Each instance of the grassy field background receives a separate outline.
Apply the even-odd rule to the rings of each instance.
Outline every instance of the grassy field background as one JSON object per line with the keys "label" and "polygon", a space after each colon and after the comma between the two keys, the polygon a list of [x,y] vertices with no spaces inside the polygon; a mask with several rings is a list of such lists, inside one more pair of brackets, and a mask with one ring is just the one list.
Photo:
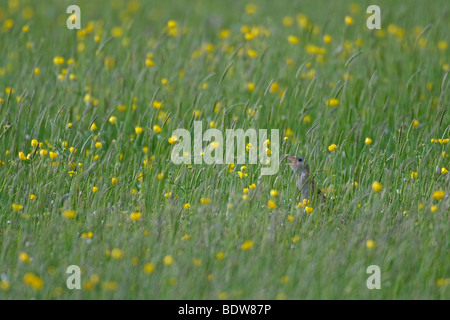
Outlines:
{"label": "grassy field background", "polygon": [[[449,173],[449,137],[450,6],[447,1],[253,1],[75,1],[81,8],[81,31],[66,28],[68,1],[0,0],[0,299],[450,299]],[[193,131],[193,120],[201,120],[204,128],[280,129],[280,152],[305,156],[317,183],[327,194],[326,204],[312,199],[307,212],[299,202],[290,168],[282,164],[276,176],[260,176],[261,165],[174,165],[169,157],[176,142],[171,133],[178,127]],[[366,8],[372,4],[380,5],[382,30],[368,30]],[[77,264],[81,269],[81,290],[68,290],[66,267]],[[366,267],[377,264],[381,271],[381,290],[368,290]]]}

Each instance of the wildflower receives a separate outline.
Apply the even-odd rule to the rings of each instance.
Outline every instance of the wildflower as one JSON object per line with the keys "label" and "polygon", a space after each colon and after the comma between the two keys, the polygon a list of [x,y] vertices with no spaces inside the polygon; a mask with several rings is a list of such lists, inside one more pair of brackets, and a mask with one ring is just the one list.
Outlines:
{"label": "wildflower", "polygon": [[248,91],[253,91],[255,88],[255,84],[252,82],[251,82],[247,84],[247,87]]}
{"label": "wildflower", "polygon": [[436,205],[432,205],[434,206],[431,206],[430,211],[433,213],[437,211],[438,209],[438,207]]}
{"label": "wildflower", "polygon": [[143,269],[144,273],[149,274],[153,273],[156,267],[153,263],[148,263],[144,265]]}
{"label": "wildflower", "polygon": [[287,37],[289,43],[293,44],[297,44],[301,41],[300,40],[297,36],[291,35],[289,35],[288,38]]}
{"label": "wildflower", "polygon": [[53,61],[55,65],[60,65],[64,64],[64,57],[57,56],[55,57],[54,57]]}
{"label": "wildflower", "polygon": [[140,219],[141,217],[141,213],[139,212],[134,212],[130,214],[130,218],[132,221],[136,221]]}
{"label": "wildflower", "polygon": [[118,38],[122,37],[124,32],[122,28],[120,27],[113,27],[111,30],[111,34],[114,38]]}
{"label": "wildflower", "polygon": [[97,141],[95,144],[95,146],[97,149],[101,148],[102,144],[101,142]]}
{"label": "wildflower", "polygon": [[15,211],[19,211],[23,209],[23,206],[19,204],[13,203],[12,205],[12,209]]}
{"label": "wildflower", "polygon": [[154,125],[153,127],[153,131],[158,134],[159,133],[162,131],[161,127],[158,125]]}
{"label": "wildflower", "polygon": [[221,251],[220,251],[216,254],[216,258],[219,260],[223,260],[225,258],[225,254]]}
{"label": "wildflower", "polygon": [[114,177],[111,179],[111,183],[114,185],[116,185],[118,182],[118,178]]}
{"label": "wildflower", "polygon": [[256,58],[258,56],[258,52],[254,50],[250,49],[247,50],[247,55],[251,58]]}
{"label": "wildflower", "polygon": [[345,21],[345,24],[349,26],[354,24],[354,19],[350,16],[345,16],[344,23]]}
{"label": "wildflower", "polygon": [[371,240],[367,240],[366,242],[366,246],[368,249],[372,249],[376,247],[376,245],[375,241]]}
{"label": "wildflower", "polygon": [[330,35],[326,34],[323,36],[323,40],[326,44],[330,44],[332,41],[332,37]]}
{"label": "wildflower", "polygon": [[30,194],[29,199],[31,200],[33,200],[37,197],[33,194]]}
{"label": "wildflower", "polygon": [[116,260],[121,260],[123,258],[124,254],[124,253],[121,249],[115,248],[111,250],[111,257]]}
{"label": "wildflower", "polygon": [[254,183],[250,185],[249,184],[249,189],[255,189],[256,188],[256,184]]}
{"label": "wildflower", "polygon": [[95,193],[100,189],[98,187],[94,186],[93,185],[92,192]]}
{"label": "wildflower", "polygon": [[441,168],[441,173],[445,175],[446,174],[448,173],[448,170],[444,167]]}
{"label": "wildflower", "polygon": [[19,260],[22,262],[27,263],[31,262],[31,259],[28,254],[24,252],[20,252],[19,255]]}
{"label": "wildflower", "polygon": [[303,118],[303,122],[308,123],[312,122],[311,121],[311,116],[309,115],[305,115]]}
{"label": "wildflower", "polygon": [[98,128],[96,124],[95,125],[95,121],[94,124],[93,122],[89,129],[91,131],[97,130]]}
{"label": "wildflower", "polygon": [[117,119],[115,116],[111,116],[108,120],[110,123],[110,124],[114,125],[116,123]]}
{"label": "wildflower", "polygon": [[333,152],[337,150],[338,148],[336,144],[330,144],[332,145],[328,146],[328,150],[331,152]]}
{"label": "wildflower", "polygon": [[76,211],[72,210],[65,210],[62,215],[67,219],[72,219],[76,217]]}
{"label": "wildflower", "polygon": [[141,134],[144,130],[142,127],[138,126],[136,126],[135,129],[135,133],[137,134]]}
{"label": "wildflower", "polygon": [[201,198],[200,200],[201,204],[209,204],[211,200],[210,198]]}
{"label": "wildflower", "polygon": [[241,249],[245,251],[250,249],[253,248],[253,241],[249,240],[247,240],[241,245]]}
{"label": "wildflower", "polygon": [[379,191],[383,190],[383,185],[382,187],[381,183],[377,182],[374,182],[372,185],[372,187],[373,191],[377,192],[381,192]]}
{"label": "wildflower", "polygon": [[438,190],[434,192],[432,196],[435,200],[439,200],[443,199],[445,195],[445,191],[443,190]]}
{"label": "wildflower", "polygon": [[418,177],[418,172],[411,172],[411,178],[414,179]]}
{"label": "wildflower", "polygon": [[277,82],[273,82],[270,87],[269,91],[272,93],[274,93],[278,92],[279,88],[279,84]]}
{"label": "wildflower", "polygon": [[326,105],[330,107],[334,107],[338,106],[340,102],[339,99],[334,98],[330,98],[330,99],[326,101]]}
{"label": "wildflower", "polygon": [[268,208],[272,210],[276,208],[277,208],[277,203],[276,205],[275,201],[271,200],[269,200],[267,204]]}
{"label": "wildflower", "polygon": [[178,137],[176,136],[172,136],[168,138],[168,142],[171,144],[172,144],[178,141]]}
{"label": "wildflower", "polygon": [[19,152],[18,156],[20,160],[24,161],[28,159],[27,158],[23,152]]}
{"label": "wildflower", "polygon": [[43,279],[38,276],[32,273],[26,273],[24,276],[23,280],[25,284],[31,287],[35,290],[41,290],[44,284]]}
{"label": "wildflower", "polygon": [[222,29],[219,34],[219,37],[223,39],[227,38],[229,37],[231,32],[230,31],[229,29]]}
{"label": "wildflower", "polygon": [[162,173],[157,174],[157,178],[158,180],[162,180],[163,176],[164,178],[164,173],[160,172]]}
{"label": "wildflower", "polygon": [[165,104],[159,101],[155,100],[154,100],[152,104],[152,105],[155,109],[159,109],[163,107],[164,105]]}
{"label": "wildflower", "polygon": [[305,207],[305,211],[307,214],[311,214],[312,213],[314,209],[312,207],[308,206]]}
{"label": "wildflower", "polygon": [[274,197],[278,196],[278,191],[274,189],[273,188],[270,192],[270,194],[273,198]]}
{"label": "wildflower", "polygon": [[190,203],[185,203],[183,206],[183,208],[187,210],[188,209],[191,207]]}
{"label": "wildflower", "polygon": [[170,255],[166,255],[163,259],[163,261],[164,265],[169,266],[174,262],[174,260],[172,256]]}
{"label": "wildflower", "polygon": [[417,120],[413,120],[412,125],[414,126],[412,127],[417,127],[419,125],[419,121]]}
{"label": "wildflower", "polygon": [[372,143],[372,139],[368,137],[366,137],[365,142],[366,145],[370,145]]}

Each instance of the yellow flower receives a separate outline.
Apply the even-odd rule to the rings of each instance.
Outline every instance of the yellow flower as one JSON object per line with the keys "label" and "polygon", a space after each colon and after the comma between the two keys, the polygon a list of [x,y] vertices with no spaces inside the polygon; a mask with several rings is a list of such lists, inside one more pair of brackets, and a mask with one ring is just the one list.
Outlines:
{"label": "yellow flower", "polygon": [[274,189],[273,188],[270,192],[270,194],[273,198],[274,197],[278,196],[278,191]]}
{"label": "yellow flower", "polygon": [[412,122],[413,127],[417,127],[419,125],[419,121],[417,120],[413,120],[413,124]]}
{"label": "yellow flower", "polygon": [[249,240],[247,240],[241,245],[241,249],[245,251],[245,250],[249,250],[249,249],[253,248],[253,241]]}
{"label": "yellow flower", "polygon": [[201,204],[209,204],[211,200],[210,198],[201,198],[200,200]]}
{"label": "yellow flower", "polygon": [[339,99],[335,98],[330,98],[330,99],[326,101],[326,105],[330,107],[335,107],[339,105],[340,103]]}
{"label": "yellow flower", "polygon": [[26,273],[24,276],[23,280],[25,284],[31,287],[35,290],[41,290],[44,284],[43,280],[38,276],[37,276],[32,273]]}
{"label": "yellow flower", "polygon": [[116,123],[117,119],[115,116],[111,116],[108,121],[110,122],[110,124],[114,125]]}
{"label": "yellow flower", "polygon": [[62,215],[67,219],[72,219],[76,217],[76,211],[72,210],[65,210]]}
{"label": "yellow flower", "polygon": [[354,24],[354,19],[350,16],[345,16],[345,19],[344,20],[346,25],[350,25],[349,26]]}
{"label": "yellow flower", "polygon": [[20,160],[24,161],[28,159],[27,158],[23,152],[19,152],[18,156]]}
{"label": "yellow flower", "polygon": [[166,255],[163,259],[163,261],[164,265],[169,266],[174,262],[174,260],[172,256],[170,255]]}
{"label": "yellow flower", "polygon": [[168,142],[171,144],[172,144],[178,141],[178,137],[176,136],[172,136],[168,138]]}
{"label": "yellow flower", "polygon": [[370,145],[372,143],[372,139],[368,137],[366,137],[365,142],[366,145]]}
{"label": "yellow flower", "polygon": [[376,245],[375,241],[371,240],[367,240],[366,242],[366,246],[368,249],[372,249],[376,247]]}
{"label": "yellow flower", "polygon": [[23,209],[23,206],[22,205],[13,203],[12,205],[12,209],[15,211],[19,211]]}
{"label": "yellow flower", "polygon": [[164,178],[164,173],[159,173],[158,175],[157,173],[157,178],[158,180],[162,180],[163,176]]}
{"label": "yellow flower", "polygon": [[142,127],[138,126],[135,127],[135,132],[136,134],[140,134],[143,133],[144,129]]}
{"label": "yellow flower", "polygon": [[190,208],[190,203],[185,203],[183,206],[183,208],[187,210],[188,209]]}
{"label": "yellow flower", "polygon": [[118,178],[114,177],[111,179],[112,184],[115,185],[118,183]]}
{"label": "yellow flower", "polygon": [[0,280],[0,289],[4,291],[5,291],[9,290],[10,286],[10,282],[8,280],[4,279]]}
{"label": "yellow flower", "polygon": [[39,152],[39,153],[41,157],[45,157],[48,153],[49,152],[45,149],[41,149]]}
{"label": "yellow flower", "polygon": [[411,178],[414,179],[418,177],[418,172],[411,172]]}
{"label": "yellow flower", "polygon": [[91,128],[90,126],[90,131],[93,131],[98,129],[97,125],[94,123],[96,122],[92,123]]}
{"label": "yellow flower", "polygon": [[326,34],[323,36],[323,40],[326,44],[330,44],[332,41],[332,37],[330,35]]}
{"label": "yellow flower", "polygon": [[225,254],[221,251],[216,254],[216,258],[219,260],[223,260],[225,258]]}
{"label": "yellow flower", "polygon": [[255,84],[252,82],[251,82],[247,84],[247,87],[248,91],[253,91],[255,88]]}
{"label": "yellow flower", "polygon": [[382,187],[381,183],[377,182],[374,182],[372,185],[372,187],[373,191],[377,192],[381,192],[379,191],[383,190],[383,185]]}
{"label": "yellow flower", "polygon": [[448,173],[448,170],[444,167],[441,168],[441,173],[445,175],[446,174]]}
{"label": "yellow flower", "polygon": [[124,32],[122,28],[120,27],[113,27],[111,30],[111,34],[114,38],[118,38],[122,37]]}
{"label": "yellow flower", "polygon": [[254,183],[250,185],[249,184],[249,189],[255,189],[256,188],[256,184]]}
{"label": "yellow flower", "polygon": [[312,122],[311,121],[311,116],[309,115],[305,115],[303,119],[303,122],[308,123]]}
{"label": "yellow flower", "polygon": [[305,211],[307,214],[311,214],[312,213],[314,209],[312,207],[308,206],[305,207]]}
{"label": "yellow flower", "polygon": [[439,209],[438,208],[436,205],[434,205],[430,208],[431,212],[435,213],[433,212],[435,212]]}
{"label": "yellow flower", "polygon": [[102,145],[102,143],[98,141],[98,142],[95,143],[95,146],[98,150]]}
{"label": "yellow flower", "polygon": [[330,144],[332,145],[328,146],[328,150],[331,152],[333,152],[337,150],[338,148],[336,144]]}
{"label": "yellow flower", "polygon": [[443,199],[445,195],[445,191],[443,190],[438,190],[434,192],[432,196],[434,199],[439,200]]}
{"label": "yellow flower", "polygon": [[159,109],[163,107],[165,105],[161,102],[156,100],[154,100],[152,104],[155,109]]}
{"label": "yellow flower", "polygon": [[28,254],[24,252],[20,252],[19,255],[19,260],[22,262],[27,263],[31,262],[31,259]]}
{"label": "yellow flower", "polygon": [[153,131],[158,134],[159,133],[162,131],[161,127],[158,125],[154,125],[153,127]]}
{"label": "yellow flower", "polygon": [[291,35],[289,35],[288,38],[287,37],[289,43],[293,44],[297,44],[301,41],[300,40],[297,36]]}
{"label": "yellow flower", "polygon": [[156,267],[153,263],[148,263],[144,265],[143,269],[144,273],[149,274],[153,273]]}
{"label": "yellow flower", "polygon": [[272,93],[274,93],[278,92],[279,88],[279,84],[277,82],[273,82],[270,87],[269,91]]}
{"label": "yellow flower", "polygon": [[130,218],[132,221],[136,221],[140,219],[141,217],[141,213],[139,212],[134,212],[130,214]]}
{"label": "yellow flower", "polygon": [[55,65],[60,65],[64,64],[64,57],[57,56],[55,57],[54,57],[53,61]]}
{"label": "yellow flower", "polygon": [[272,210],[276,208],[277,208],[277,204],[272,200],[269,200],[267,204],[268,208]]}
{"label": "yellow flower", "polygon": [[113,259],[119,260],[123,258],[124,254],[124,253],[121,249],[115,248],[111,250],[111,255]]}

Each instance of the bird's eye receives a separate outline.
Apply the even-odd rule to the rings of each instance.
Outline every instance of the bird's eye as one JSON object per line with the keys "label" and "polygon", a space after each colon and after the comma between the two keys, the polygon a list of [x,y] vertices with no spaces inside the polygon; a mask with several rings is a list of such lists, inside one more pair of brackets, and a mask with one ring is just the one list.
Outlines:
{"label": "bird's eye", "polygon": [[298,162],[302,162],[303,159],[301,158],[297,159],[300,161]]}

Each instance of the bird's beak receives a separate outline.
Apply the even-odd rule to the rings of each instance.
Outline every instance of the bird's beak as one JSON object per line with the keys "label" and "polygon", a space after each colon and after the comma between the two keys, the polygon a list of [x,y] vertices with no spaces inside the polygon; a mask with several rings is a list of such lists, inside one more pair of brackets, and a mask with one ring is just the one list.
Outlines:
{"label": "bird's beak", "polygon": [[296,158],[292,156],[288,156],[288,159],[293,162],[289,163],[287,164],[292,167],[293,166],[298,164],[298,162]]}

